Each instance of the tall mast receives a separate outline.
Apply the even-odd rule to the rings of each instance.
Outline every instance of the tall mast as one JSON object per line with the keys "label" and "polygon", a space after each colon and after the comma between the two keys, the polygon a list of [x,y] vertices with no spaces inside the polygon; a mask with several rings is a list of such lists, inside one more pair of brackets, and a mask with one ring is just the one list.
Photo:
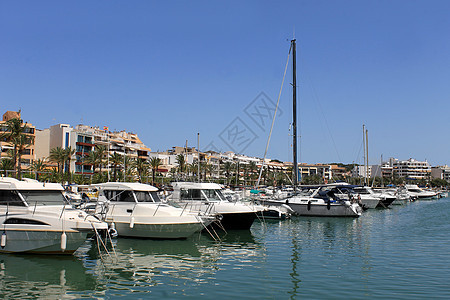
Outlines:
{"label": "tall mast", "polygon": [[365,132],[366,142],[366,173],[367,181],[367,185],[368,187],[370,183],[369,176],[369,163],[368,158],[369,160],[368,155],[369,155],[368,152],[368,132],[367,128]]}
{"label": "tall mast", "polygon": [[293,178],[294,192],[296,192],[297,188],[298,175],[297,152],[297,110],[296,79],[296,40],[294,39],[292,40],[291,41],[291,45],[293,53],[293,83],[292,81],[293,89],[293,124],[292,122],[293,130],[293,173],[294,171]]}
{"label": "tall mast", "polygon": [[363,148],[364,166],[363,170],[364,184],[365,186],[369,185],[366,183],[368,182],[367,175],[367,157],[366,146],[367,148],[366,139],[366,131],[364,123],[363,125]]}

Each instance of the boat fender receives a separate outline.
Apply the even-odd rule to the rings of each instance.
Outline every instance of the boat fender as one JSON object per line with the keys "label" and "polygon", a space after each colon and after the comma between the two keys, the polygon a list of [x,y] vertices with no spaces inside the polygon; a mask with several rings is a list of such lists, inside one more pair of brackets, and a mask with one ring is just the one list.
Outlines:
{"label": "boat fender", "polygon": [[2,237],[1,235],[1,240],[0,245],[2,249],[6,246],[7,237],[6,232],[3,232]]}
{"label": "boat fender", "polygon": [[130,228],[134,228],[134,226],[135,218],[133,217],[131,217],[130,224],[129,223]]}
{"label": "boat fender", "polygon": [[327,210],[330,210],[331,206],[331,202],[329,199],[327,202]]}
{"label": "boat fender", "polygon": [[118,233],[116,229],[114,228],[109,228],[109,234],[113,237],[117,237],[118,235]]}
{"label": "boat fender", "polygon": [[67,236],[64,231],[61,236],[61,250],[64,252],[66,250],[67,242]]}
{"label": "boat fender", "polygon": [[309,200],[307,204],[307,210],[310,211],[311,209],[311,201]]}
{"label": "boat fender", "polygon": [[350,207],[351,206],[351,202],[349,201],[344,201],[344,203],[346,207]]}

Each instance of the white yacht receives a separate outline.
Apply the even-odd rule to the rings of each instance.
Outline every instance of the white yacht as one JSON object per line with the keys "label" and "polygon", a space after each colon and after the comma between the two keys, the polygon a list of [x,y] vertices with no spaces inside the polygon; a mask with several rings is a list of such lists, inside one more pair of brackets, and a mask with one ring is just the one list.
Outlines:
{"label": "white yacht", "polygon": [[172,194],[169,198],[169,201],[176,203],[185,209],[194,212],[198,211],[211,214],[220,215],[221,220],[219,226],[225,229],[249,229],[257,216],[257,213],[263,210],[263,207],[249,203],[246,204],[239,201],[231,202],[225,199],[221,192],[221,186],[214,183],[177,182],[172,184],[174,190]]}
{"label": "white yacht", "polygon": [[110,227],[116,230],[119,236],[162,239],[177,239],[186,238],[208,226],[215,218],[209,215],[203,214],[195,214],[174,206],[162,202],[157,194],[158,189],[150,185],[138,183],[116,182],[109,182],[93,185],[98,189],[99,193],[96,210],[96,213],[110,225]]}
{"label": "white yacht", "polygon": [[352,188],[353,192],[358,195],[358,201],[360,201],[364,208],[386,208],[390,206],[396,199],[396,197],[390,194],[383,191],[375,191],[370,187],[364,186],[360,186]]}
{"label": "white yacht", "polygon": [[400,187],[396,188],[389,188],[384,190],[384,192],[396,197],[396,200],[391,204],[394,205],[403,205],[411,201],[411,197],[407,192],[407,190],[403,187]]}
{"label": "white yacht", "polygon": [[69,205],[63,194],[64,189],[61,185],[53,183],[41,183],[37,181],[28,179],[20,181],[13,178],[0,178],[0,211],[1,235],[0,252],[13,253],[72,254],[85,241],[88,234],[96,230],[107,230],[107,224],[88,214]]}
{"label": "white yacht", "polygon": [[422,189],[416,185],[412,185],[408,184],[404,186],[406,187],[407,192],[413,200],[425,200],[436,199],[438,198],[438,194],[434,192],[430,191],[427,191]]}
{"label": "white yacht", "polygon": [[298,192],[297,195],[284,199],[265,200],[263,203],[273,205],[279,205],[286,204],[293,210],[296,215],[303,216],[332,217],[359,217],[362,212],[362,208],[356,201],[352,201],[343,197],[338,196],[343,194],[333,186],[325,185],[307,189],[307,191]]}

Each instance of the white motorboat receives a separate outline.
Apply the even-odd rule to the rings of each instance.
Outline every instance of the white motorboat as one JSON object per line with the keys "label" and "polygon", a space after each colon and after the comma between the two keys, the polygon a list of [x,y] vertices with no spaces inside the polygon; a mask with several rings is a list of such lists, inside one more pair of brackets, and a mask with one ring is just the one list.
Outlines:
{"label": "white motorboat", "polygon": [[195,214],[174,206],[162,202],[157,194],[158,189],[150,185],[138,183],[114,182],[109,182],[95,185],[99,192],[96,210],[96,213],[110,225],[110,227],[116,230],[118,235],[132,237],[166,239],[177,239],[186,238],[208,226],[215,218],[209,215],[199,213]]}
{"label": "white motorboat", "polygon": [[298,196],[294,196],[286,200],[286,204],[290,206],[294,210],[297,215],[304,216],[336,217],[359,217],[362,212],[361,206],[355,201],[351,201],[347,199],[342,199],[336,196],[330,187],[321,187],[315,191],[310,197]]}
{"label": "white motorboat", "polygon": [[174,190],[169,199],[170,202],[176,203],[185,209],[189,211],[215,214],[220,216],[221,220],[221,226],[225,229],[249,229],[257,216],[257,213],[263,210],[264,208],[251,202],[247,203],[243,203],[239,201],[231,202],[225,199],[221,192],[221,186],[217,184],[213,183],[172,182]]}
{"label": "white motorboat", "polygon": [[53,183],[41,183],[37,181],[28,179],[20,181],[13,178],[0,178],[0,211],[1,235],[0,252],[13,253],[72,254],[86,239],[88,234],[94,231],[107,229],[107,224],[88,214],[69,205],[63,194],[64,189],[61,185]]}
{"label": "white motorboat", "polygon": [[360,200],[363,207],[368,208],[386,208],[390,206],[396,199],[396,197],[382,191],[375,191],[370,187],[364,186],[351,188],[358,196],[358,201]]}
{"label": "white motorboat", "polygon": [[384,192],[396,197],[396,200],[391,204],[394,205],[403,205],[411,201],[411,197],[407,192],[407,190],[403,187],[399,187],[397,188],[393,188],[385,189]]}
{"label": "white motorboat", "polygon": [[343,194],[333,186],[326,185],[313,188],[308,188],[308,191],[303,193],[301,192],[294,196],[281,200],[277,199],[269,200],[264,200],[263,204],[278,205],[286,204],[294,211],[296,215],[303,216],[332,217],[359,217],[363,210],[356,200],[352,201],[338,196]]}
{"label": "white motorboat", "polygon": [[408,193],[412,199],[417,200],[427,200],[436,199],[438,198],[438,194],[434,192],[421,189],[421,188],[416,185],[412,185],[408,184],[405,187]]}

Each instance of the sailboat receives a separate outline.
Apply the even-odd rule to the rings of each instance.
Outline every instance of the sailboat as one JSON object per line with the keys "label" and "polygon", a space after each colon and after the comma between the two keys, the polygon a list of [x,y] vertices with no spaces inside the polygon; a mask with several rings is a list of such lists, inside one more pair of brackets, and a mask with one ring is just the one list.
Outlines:
{"label": "sailboat", "polygon": [[296,89],[296,41],[294,38],[291,42],[291,46],[290,51],[292,51],[293,59],[293,80],[292,84],[293,88],[293,120],[292,124],[293,132],[293,183],[294,191],[293,196],[282,200],[265,200],[266,204],[278,205],[285,204],[289,206],[293,210],[296,215],[305,216],[318,216],[322,217],[326,216],[339,217],[360,217],[362,210],[358,203],[346,199],[340,198],[331,191],[328,187],[324,186],[317,187],[308,194],[301,194],[297,192],[298,171],[297,156],[297,113],[296,104],[297,100]]}

